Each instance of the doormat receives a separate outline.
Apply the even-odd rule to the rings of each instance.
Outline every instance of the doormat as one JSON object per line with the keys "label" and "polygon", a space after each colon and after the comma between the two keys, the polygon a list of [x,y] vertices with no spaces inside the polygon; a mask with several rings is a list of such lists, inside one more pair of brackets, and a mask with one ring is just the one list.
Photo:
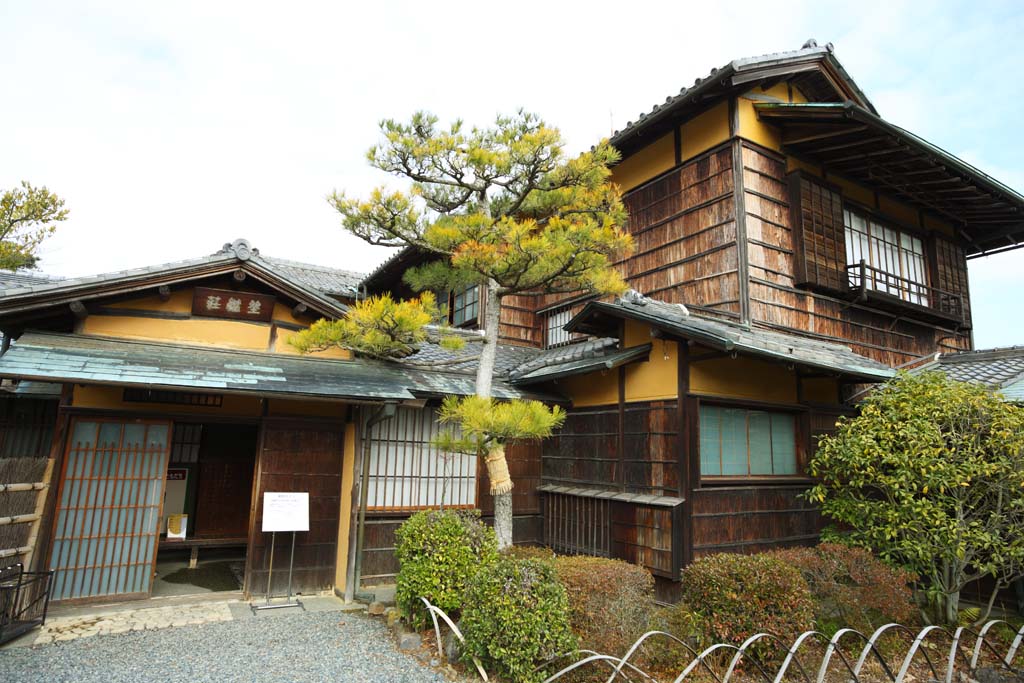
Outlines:
{"label": "doormat", "polygon": [[163,582],[192,585],[216,592],[227,591],[237,591],[242,587],[231,566],[234,562],[228,561],[200,564],[195,570],[184,567],[162,577]]}

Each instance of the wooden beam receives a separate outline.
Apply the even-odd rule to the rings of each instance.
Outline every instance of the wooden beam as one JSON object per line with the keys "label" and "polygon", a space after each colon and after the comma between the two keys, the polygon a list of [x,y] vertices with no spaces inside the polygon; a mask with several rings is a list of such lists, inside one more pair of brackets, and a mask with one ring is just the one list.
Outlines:
{"label": "wooden beam", "polygon": [[782,141],[782,145],[797,145],[818,140],[831,138],[863,131],[869,128],[865,125],[851,127],[845,127],[840,130],[833,130],[811,134],[799,135],[795,137],[787,137],[784,133]]}
{"label": "wooden beam", "polygon": [[161,301],[165,302],[169,300],[171,295],[171,288],[167,285],[161,285],[158,289],[158,295]]}
{"label": "wooden beam", "polygon": [[85,305],[80,301],[77,300],[70,302],[69,307],[75,317],[81,320],[88,317],[89,313]]}
{"label": "wooden beam", "polygon": [[298,317],[306,313],[308,309],[307,304],[300,302],[293,307],[292,312],[293,317]]}
{"label": "wooden beam", "polygon": [[234,281],[240,283],[245,281],[246,277],[246,271],[239,269],[233,272],[232,277]]}

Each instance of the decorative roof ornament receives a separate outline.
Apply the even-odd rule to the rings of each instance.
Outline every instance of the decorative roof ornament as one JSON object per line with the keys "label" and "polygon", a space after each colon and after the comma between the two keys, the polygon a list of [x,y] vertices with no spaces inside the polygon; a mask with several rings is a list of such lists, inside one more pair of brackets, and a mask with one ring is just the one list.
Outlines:
{"label": "decorative roof ornament", "polygon": [[816,48],[818,45],[816,39],[812,38],[806,41],[802,46],[802,49]]}
{"label": "decorative roof ornament", "polygon": [[649,300],[640,292],[634,289],[629,289],[619,298],[623,303],[627,303],[639,306],[646,306]]}
{"label": "decorative roof ornament", "polygon": [[240,238],[231,243],[225,243],[220,252],[226,254],[231,254],[242,261],[248,261],[254,256],[259,256],[259,250],[252,247],[248,240]]}

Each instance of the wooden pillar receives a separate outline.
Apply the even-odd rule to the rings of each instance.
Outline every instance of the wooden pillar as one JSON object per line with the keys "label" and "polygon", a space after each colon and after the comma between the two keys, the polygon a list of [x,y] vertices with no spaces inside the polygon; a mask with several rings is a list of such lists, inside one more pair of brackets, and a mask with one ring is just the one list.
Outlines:
{"label": "wooden pillar", "polygon": [[693,561],[693,492],[699,485],[699,455],[694,446],[697,441],[696,429],[698,423],[696,413],[698,406],[696,399],[690,397],[690,352],[688,340],[679,340],[678,345],[678,370],[677,411],[679,423],[679,436],[678,440],[680,493],[683,500],[681,526],[676,537],[682,546],[681,558],[683,567]]}
{"label": "wooden pillar", "polygon": [[26,562],[26,570],[37,571],[45,571],[48,567],[53,533],[55,509],[62,484],[66,446],[71,418],[66,409],[71,407],[73,392],[73,384],[63,384],[58,407],[57,416],[50,448],[49,458],[52,462],[51,484],[46,491],[46,500],[43,507],[43,516],[39,523],[39,530],[36,538],[30,566]]}

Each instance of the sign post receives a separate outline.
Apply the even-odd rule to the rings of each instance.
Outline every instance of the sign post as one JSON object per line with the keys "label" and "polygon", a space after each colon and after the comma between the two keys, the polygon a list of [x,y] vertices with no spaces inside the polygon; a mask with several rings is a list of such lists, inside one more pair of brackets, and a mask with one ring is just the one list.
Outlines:
{"label": "sign post", "polygon": [[[251,605],[253,610],[270,609],[289,607],[302,607],[301,603],[298,599],[292,600],[292,579],[296,532],[309,530],[309,492],[264,492],[262,531],[271,533],[271,539],[266,596],[266,603],[262,605]],[[288,582],[286,602],[271,605],[271,593],[273,565],[273,557],[277,531],[292,532],[291,549],[289,563]]]}

